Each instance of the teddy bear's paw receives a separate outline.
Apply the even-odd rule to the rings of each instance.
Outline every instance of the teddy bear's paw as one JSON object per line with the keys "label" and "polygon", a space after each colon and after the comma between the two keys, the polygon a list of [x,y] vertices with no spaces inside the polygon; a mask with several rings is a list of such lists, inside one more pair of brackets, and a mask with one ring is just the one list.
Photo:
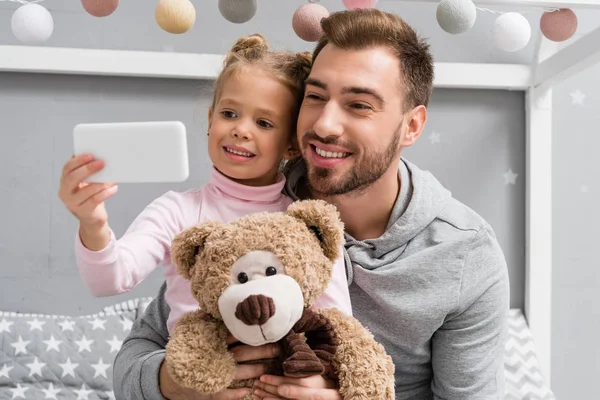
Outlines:
{"label": "teddy bear's paw", "polygon": [[283,365],[284,375],[289,377],[300,378],[316,375],[320,375],[324,373],[324,366],[320,359],[311,351],[305,352],[301,351],[297,351],[284,362]]}
{"label": "teddy bear's paw", "polygon": [[167,363],[168,371],[174,381],[181,386],[193,389],[200,393],[208,395],[217,393],[227,388],[232,382],[235,371],[235,365],[232,363],[219,363],[223,365],[215,365],[218,363],[207,363],[206,361],[195,359],[190,357],[185,360],[177,359],[169,359]]}

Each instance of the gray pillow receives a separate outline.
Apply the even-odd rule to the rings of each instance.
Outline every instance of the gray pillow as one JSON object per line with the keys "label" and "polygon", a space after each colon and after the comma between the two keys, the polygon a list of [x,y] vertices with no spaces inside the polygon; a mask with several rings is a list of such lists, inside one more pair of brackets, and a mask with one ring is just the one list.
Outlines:
{"label": "gray pillow", "polygon": [[136,317],[137,310],[115,310],[79,317],[0,312],[0,399],[94,399],[114,399],[112,381],[112,365],[122,342],[129,333],[132,323]]}

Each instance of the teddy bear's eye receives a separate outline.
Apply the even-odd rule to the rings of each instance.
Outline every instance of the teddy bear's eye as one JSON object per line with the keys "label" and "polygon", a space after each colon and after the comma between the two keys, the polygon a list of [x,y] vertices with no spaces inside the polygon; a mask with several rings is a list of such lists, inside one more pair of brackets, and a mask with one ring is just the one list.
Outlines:
{"label": "teddy bear's eye", "polygon": [[276,268],[271,266],[265,269],[267,270],[265,271],[266,275],[267,276],[271,276],[276,274],[277,272]]}
{"label": "teddy bear's eye", "polygon": [[243,284],[247,282],[248,282],[248,275],[244,272],[242,272],[238,274],[237,278],[240,283]]}

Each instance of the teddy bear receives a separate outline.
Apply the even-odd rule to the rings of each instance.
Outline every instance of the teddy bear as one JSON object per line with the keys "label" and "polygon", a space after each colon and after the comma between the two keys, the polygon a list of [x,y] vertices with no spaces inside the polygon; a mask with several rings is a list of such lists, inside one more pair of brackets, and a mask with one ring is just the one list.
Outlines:
{"label": "teddy bear", "polygon": [[[325,291],[331,275],[334,262],[340,254],[344,239],[344,229],[336,207],[321,200],[302,200],[291,204],[285,211],[254,213],[227,223],[207,221],[186,229],[174,238],[171,248],[171,257],[179,274],[189,280],[192,293],[199,303],[199,309],[185,314],[175,325],[166,348],[167,371],[177,383],[203,394],[212,394],[228,388],[252,387],[254,380],[235,380],[236,365],[226,341],[229,333],[241,343],[254,346],[277,342],[281,347],[280,357],[269,365],[269,373],[294,377],[305,377],[317,374],[334,379],[343,399],[394,400],[394,365],[391,358],[368,330],[354,318],[336,309],[313,309],[314,300]],[[256,396],[248,395],[243,400],[258,400]]]}

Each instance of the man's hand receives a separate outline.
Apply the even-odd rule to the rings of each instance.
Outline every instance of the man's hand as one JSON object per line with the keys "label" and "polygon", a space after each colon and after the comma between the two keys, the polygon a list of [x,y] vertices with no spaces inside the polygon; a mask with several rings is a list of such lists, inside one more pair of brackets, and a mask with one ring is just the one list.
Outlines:
{"label": "man's hand", "polygon": [[[159,370],[159,383],[161,392],[164,397],[169,400],[237,400],[252,392],[252,389],[227,389],[211,396],[203,395],[198,393],[192,389],[183,387],[179,385],[172,379],[167,370],[164,360]],[[236,346],[230,349],[235,361],[240,362],[263,359],[271,359],[275,358],[279,355],[280,349],[277,345],[270,344],[256,347],[244,345]],[[262,363],[255,364],[246,364],[237,366],[235,379],[243,379],[258,378],[266,372],[266,365]],[[230,335],[227,341],[228,345],[234,344],[237,340]]]}
{"label": "man's hand", "polygon": [[259,397],[265,400],[291,399],[296,400],[343,400],[333,381],[326,380],[321,376],[314,376],[300,379],[269,375],[263,375],[255,384],[254,394]]}

